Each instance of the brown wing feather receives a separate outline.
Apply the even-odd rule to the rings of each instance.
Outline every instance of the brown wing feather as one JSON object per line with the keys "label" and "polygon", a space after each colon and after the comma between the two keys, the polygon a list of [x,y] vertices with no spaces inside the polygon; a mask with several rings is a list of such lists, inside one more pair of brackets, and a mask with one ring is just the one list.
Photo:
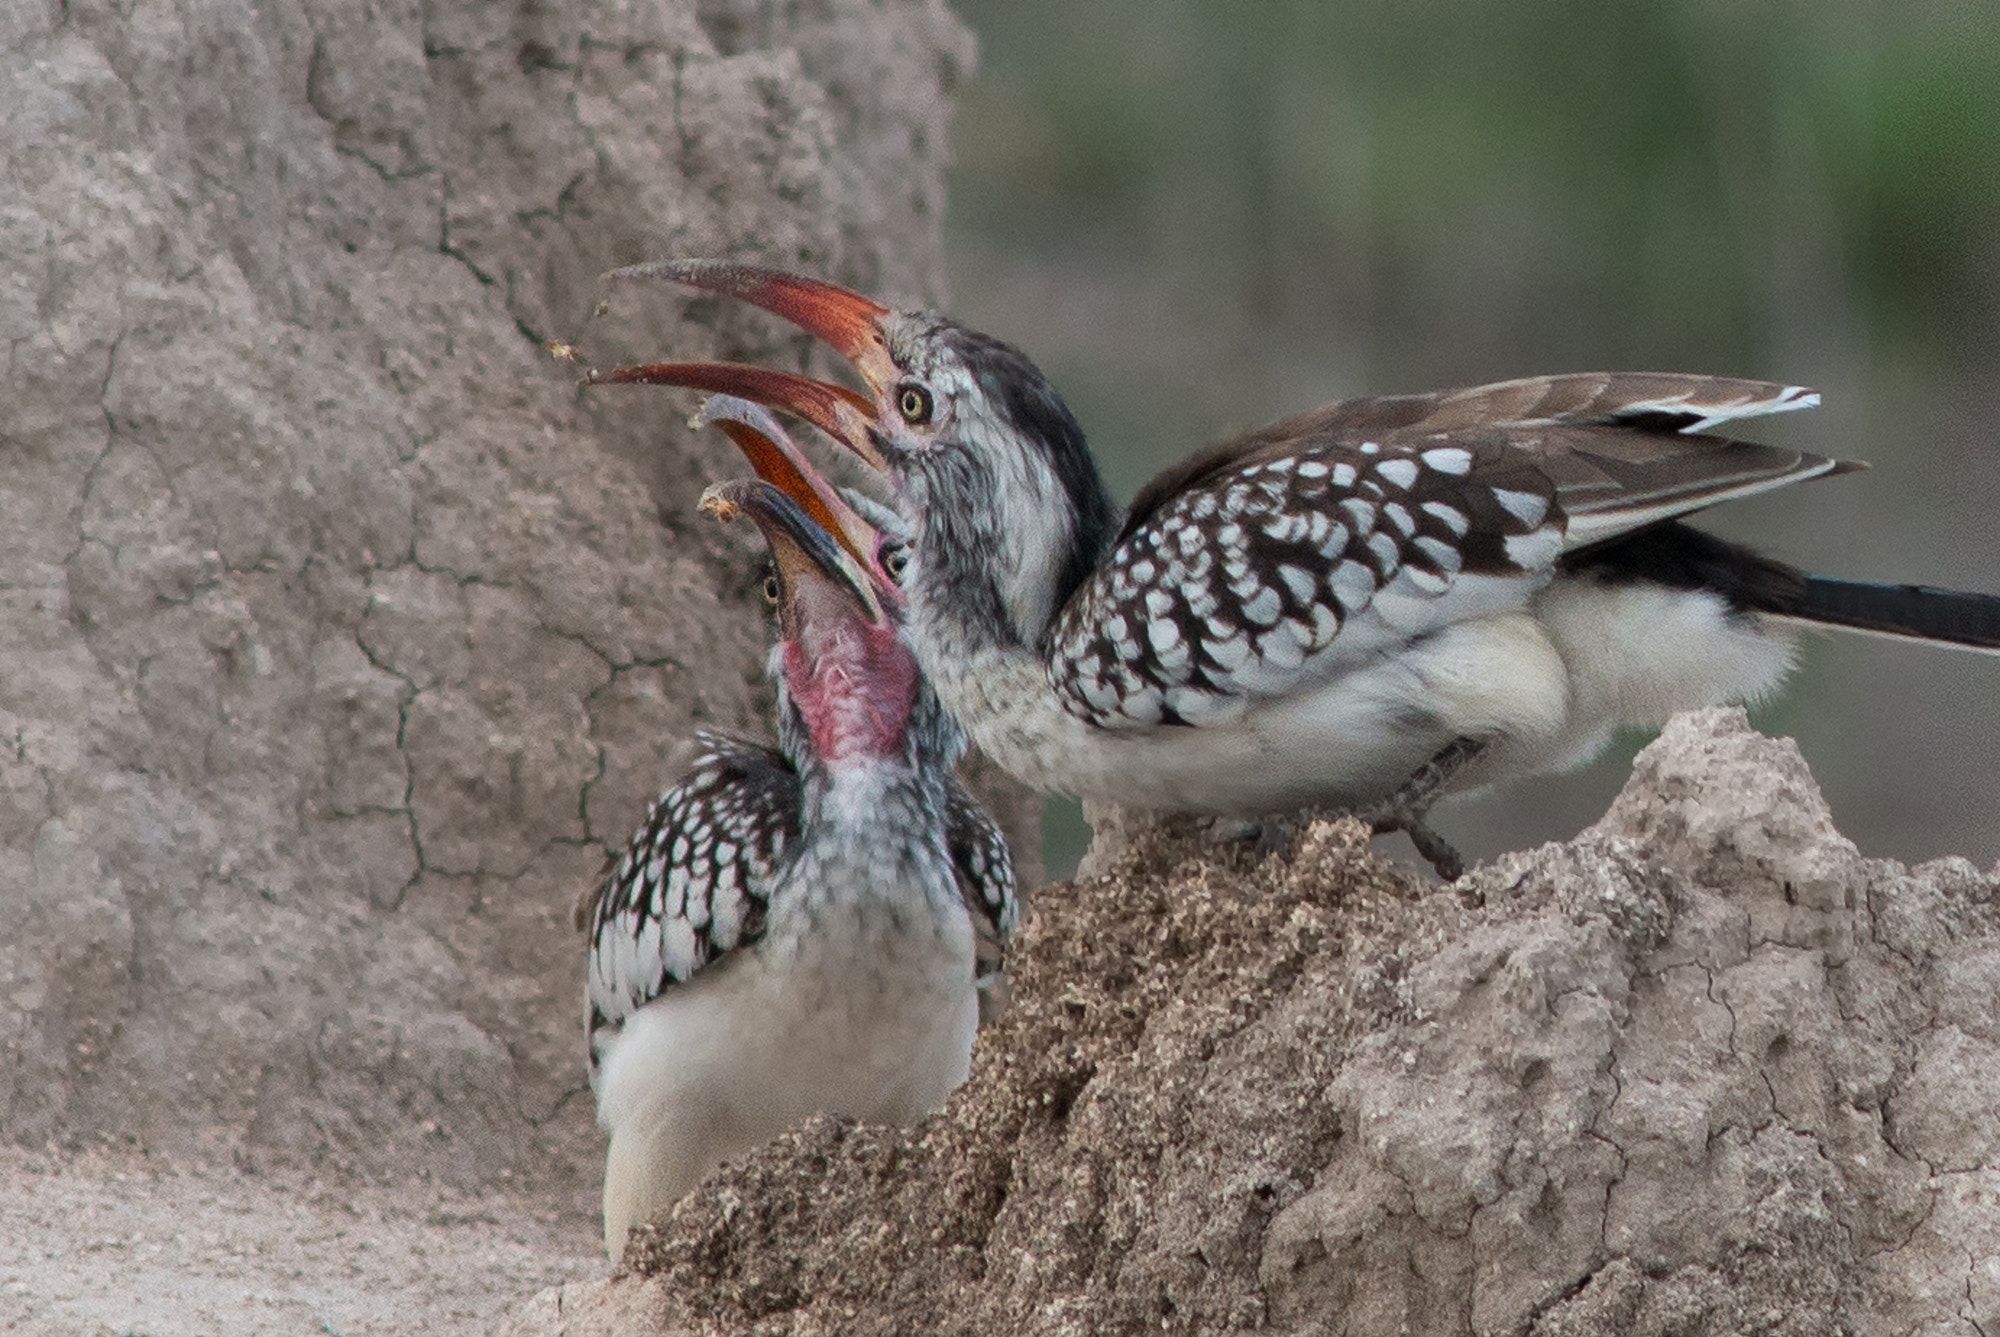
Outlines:
{"label": "brown wing feather", "polygon": [[[1699,434],[1722,422],[1815,406],[1819,395],[1805,388],[1766,381],[1684,374],[1611,372],[1531,377],[1459,389],[1341,400],[1273,423],[1203,451],[1159,473],[1136,497],[1118,537],[1124,540],[1153,516],[1167,499],[1235,466],[1286,455],[1312,439],[1351,440],[1395,435],[1404,441],[1469,433],[1482,440],[1498,429],[1516,446],[1550,457],[1589,444],[1588,454],[1614,461],[1690,461],[1736,443]],[[1789,473],[1774,458],[1746,459],[1752,474]],[[1714,500],[1739,493],[1738,489],[1723,487]],[[1580,479],[1592,473],[1587,463],[1578,470]],[[1554,435],[1534,429],[1570,428]],[[1815,458],[1784,452],[1795,460]]]}
{"label": "brown wing feather", "polygon": [[1565,553],[1593,548],[1716,502],[1852,467],[1800,451],[1709,436],[1704,429],[1734,419],[1809,405],[1811,392],[1772,383],[1644,374],[1549,377],[1433,394],[1346,401],[1267,427],[1168,470],[1141,495],[1118,541],[1057,617],[1050,638],[1050,680],[1072,713],[1104,727],[1210,723],[1231,718],[1247,701],[1283,693],[1302,680],[1452,621],[1530,597]]}

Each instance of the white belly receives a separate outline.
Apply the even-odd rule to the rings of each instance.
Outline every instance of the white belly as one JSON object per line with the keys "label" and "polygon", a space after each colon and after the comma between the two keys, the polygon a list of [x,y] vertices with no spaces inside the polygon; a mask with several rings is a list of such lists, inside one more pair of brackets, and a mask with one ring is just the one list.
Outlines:
{"label": "white belly", "polygon": [[1020,657],[959,665],[926,663],[941,694],[980,746],[1003,768],[1037,789],[1138,808],[1252,817],[1313,806],[1358,806],[1386,797],[1453,740],[1464,736],[1490,744],[1455,789],[1579,766],[1601,751],[1619,727],[1658,727],[1676,711],[1760,697],[1778,683],[1789,661],[1790,639],[1773,624],[1728,615],[1720,599],[1706,594],[1561,579],[1533,597],[1526,608],[1468,619],[1214,724],[1116,729],[1087,724],[1062,708],[1036,660]]}
{"label": "white belly", "polygon": [[908,1124],[935,1110],[968,1073],[977,1012],[970,922],[961,914],[953,924],[921,923],[907,933],[873,934],[857,943],[849,925],[817,923],[812,934],[786,939],[775,937],[725,959],[651,1002],[627,1020],[604,1059],[599,1094],[599,1120],[611,1133],[604,1194],[606,1247],[617,1258],[629,1227],[672,1205],[718,1163],[747,1152],[819,1112],[878,1123]]}

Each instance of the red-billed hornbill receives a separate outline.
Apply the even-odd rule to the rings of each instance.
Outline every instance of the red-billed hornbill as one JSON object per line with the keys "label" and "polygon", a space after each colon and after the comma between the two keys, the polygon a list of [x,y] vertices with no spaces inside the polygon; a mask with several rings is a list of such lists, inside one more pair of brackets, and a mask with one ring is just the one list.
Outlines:
{"label": "red-billed hornbill", "polygon": [[847,357],[870,395],[767,369],[727,364],[666,364],[620,369],[601,380],[680,385],[741,395],[807,417],[888,476],[914,532],[906,576],[911,638],[938,693],[988,755],[1030,786],[1141,808],[1252,816],[1314,806],[1347,807],[1410,833],[1448,876],[1458,860],[1422,821],[1437,791],[1583,765],[1623,726],[1656,727],[1679,710],[1765,696],[1785,675],[1799,625],[1838,627],[1992,650],[2000,647],[2000,601],[1991,596],[1815,577],[1689,527],[1678,518],[1718,502],[1863,466],[1711,434],[1732,421],[1814,406],[1819,396],[1799,386],[1693,375],[1613,373],[1537,377],[1459,390],[1346,400],[1256,430],[1164,471],[1120,518],[1073,416],[1040,372],[1016,349],[934,313],[898,311],[823,281],[715,261],[668,261],[615,272],[613,279],[665,278],[742,298],[799,324]]}
{"label": "red-billed hornbill", "polygon": [[703,509],[722,518],[745,514],[762,530],[773,560],[768,586],[781,629],[769,663],[778,687],[778,747],[708,734],[693,768],[659,798],[593,898],[579,908],[590,939],[586,994],[589,1068],[601,1122],[610,1134],[603,1197],[605,1244],[615,1260],[632,1226],[671,1206],[719,1162],[747,1151],[819,1111],[884,1123],[909,1123],[936,1109],[968,1073],[972,1039],[1018,913],[1011,862],[1000,829],[951,774],[964,740],[923,680],[901,627],[897,540],[881,536],[836,493],[789,471],[796,454],[770,416],[752,404],[717,401],[706,415],[738,441],[765,477],[718,484],[703,495]]}

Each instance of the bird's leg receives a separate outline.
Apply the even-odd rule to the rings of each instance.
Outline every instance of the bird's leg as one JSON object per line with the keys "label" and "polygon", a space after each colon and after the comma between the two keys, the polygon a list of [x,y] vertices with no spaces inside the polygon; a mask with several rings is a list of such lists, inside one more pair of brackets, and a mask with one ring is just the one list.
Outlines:
{"label": "bird's leg", "polygon": [[1428,811],[1449,781],[1486,749],[1485,741],[1462,737],[1455,739],[1415,772],[1398,791],[1377,803],[1355,810],[1353,815],[1370,824],[1377,835],[1400,830],[1409,835],[1419,854],[1431,864],[1439,877],[1453,882],[1464,873],[1464,861],[1457,851],[1426,823]]}

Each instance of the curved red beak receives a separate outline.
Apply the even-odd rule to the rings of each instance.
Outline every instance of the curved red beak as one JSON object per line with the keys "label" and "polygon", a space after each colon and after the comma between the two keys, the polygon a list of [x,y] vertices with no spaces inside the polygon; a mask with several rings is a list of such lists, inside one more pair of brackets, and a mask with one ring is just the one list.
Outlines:
{"label": "curved red beak", "polygon": [[719,394],[707,401],[695,420],[696,425],[715,425],[737,445],[759,476],[789,496],[817,525],[837,540],[888,592],[895,592],[894,583],[878,570],[877,551],[879,534],[806,459],[773,416],[761,406],[745,399]]}
{"label": "curved red beak", "polygon": [[896,379],[898,373],[891,358],[883,322],[893,310],[861,294],[824,281],[774,270],[712,260],[688,259],[650,262],[616,269],[605,276],[610,283],[667,280],[741,299],[779,316],[808,331],[845,357],[879,397]]}
{"label": "curved red beak", "polygon": [[647,384],[686,387],[772,407],[799,416],[848,448],[872,469],[882,472],[887,464],[870,435],[876,407],[865,397],[845,387],[786,372],[744,364],[715,362],[707,363],[661,363],[620,367],[608,373],[589,372],[586,384]]}
{"label": "curved red beak", "polygon": [[880,598],[870,564],[856,561],[844,543],[817,524],[788,494],[763,479],[738,478],[711,485],[702,495],[699,510],[724,522],[746,514],[763,533],[784,587],[779,611],[787,640],[801,640],[815,620],[822,626],[848,621],[855,610],[876,627],[892,624]]}
{"label": "curved red beak", "polygon": [[[880,401],[900,377],[889,351],[885,322],[895,312],[870,298],[823,281],[763,268],[709,260],[667,260],[625,267],[606,274],[607,283],[669,280],[746,300],[801,327],[846,357]],[[878,472],[887,466],[868,431],[879,412],[878,404],[846,388],[789,373],[731,363],[661,363],[621,368],[588,378],[591,383],[676,385],[742,398],[797,415],[834,437]]]}

